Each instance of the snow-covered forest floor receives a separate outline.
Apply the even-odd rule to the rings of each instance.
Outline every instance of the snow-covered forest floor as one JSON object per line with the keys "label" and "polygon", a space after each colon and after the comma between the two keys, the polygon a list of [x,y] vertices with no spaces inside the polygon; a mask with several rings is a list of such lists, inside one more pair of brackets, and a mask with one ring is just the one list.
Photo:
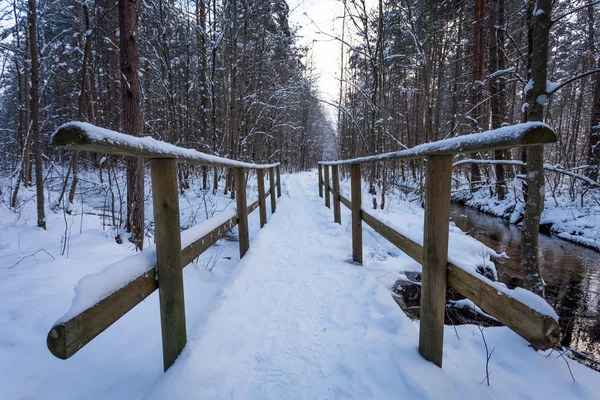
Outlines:
{"label": "snow-covered forest floor", "polygon": [[[595,249],[600,251],[600,189],[591,188],[587,185],[575,184],[567,179],[558,180],[551,174],[547,174],[546,180],[545,205],[540,222],[543,231],[550,232],[560,238]],[[453,193],[453,199],[471,207],[492,215],[498,216],[518,224],[522,221],[525,205],[522,192],[520,179],[509,180],[505,199],[500,201],[487,187],[472,193],[466,179],[456,181]]]}
{"label": "snow-covered forest floor", "polygon": [[[118,245],[114,238],[120,232],[107,225],[111,218],[103,216],[109,187],[96,185],[97,176],[86,173],[72,214],[47,209],[47,231],[35,227],[33,192],[22,190],[23,207],[15,214],[2,203],[0,211],[0,383],[3,398],[242,398],[369,398],[376,399],[399,398],[595,398],[600,391],[600,375],[556,352],[534,352],[523,339],[505,327],[478,329],[475,325],[446,326],[444,343],[444,366],[442,370],[423,360],[417,352],[419,322],[406,317],[389,293],[396,280],[409,271],[420,271],[420,266],[370,229],[364,226],[365,266],[351,263],[350,213],[342,206],[342,226],[338,226],[318,195],[316,172],[282,176],[283,194],[265,229],[259,231],[258,210],[250,215],[250,250],[240,263],[235,230],[184,269],[185,294],[188,343],[175,365],[163,375],[158,294],[153,294],[66,362],[53,357],[45,346],[48,329],[71,307],[77,282],[134,253],[127,239]],[[198,189],[199,180],[180,197],[182,228],[186,228],[236,205],[220,191],[217,195]],[[422,208],[398,195],[389,199],[385,210],[373,211],[375,215],[413,238],[423,234]],[[451,226],[450,257],[474,268],[483,265],[492,270],[496,252]],[[149,227],[146,244],[152,243],[152,203],[148,192],[145,208]],[[489,362],[490,386],[486,385],[486,343],[491,354]],[[255,198],[255,177],[249,178],[249,203]],[[371,198],[363,195],[366,211]],[[344,180],[341,193],[349,191]],[[50,205],[57,193],[50,191]]]}

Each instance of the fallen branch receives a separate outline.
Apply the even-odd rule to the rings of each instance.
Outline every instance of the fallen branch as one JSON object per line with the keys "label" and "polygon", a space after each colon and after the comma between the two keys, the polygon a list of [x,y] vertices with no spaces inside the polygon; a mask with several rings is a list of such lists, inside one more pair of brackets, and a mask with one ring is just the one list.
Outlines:
{"label": "fallen branch", "polygon": [[[588,185],[600,188],[600,183],[597,182],[585,176],[548,164],[544,164],[544,169],[557,173],[560,173],[574,178],[582,181],[588,184]],[[519,160],[489,160],[467,159],[454,162],[453,167],[468,163],[481,164],[499,164],[519,166],[526,166],[526,163]]]}
{"label": "fallen branch", "polygon": [[48,255],[54,260],[56,258],[53,256],[48,252],[44,249],[40,249],[35,252],[29,255],[22,257],[19,261],[12,265],[8,268],[9,270],[13,268],[21,262],[27,258],[32,257],[36,258],[35,257],[35,255],[40,252],[44,252]]}

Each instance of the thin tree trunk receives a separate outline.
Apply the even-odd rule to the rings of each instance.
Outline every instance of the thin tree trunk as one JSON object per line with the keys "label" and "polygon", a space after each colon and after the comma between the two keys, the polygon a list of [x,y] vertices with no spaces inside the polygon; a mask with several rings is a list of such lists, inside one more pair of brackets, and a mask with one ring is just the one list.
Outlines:
{"label": "thin tree trunk", "polygon": [[[530,290],[539,295],[544,296],[544,286],[539,267],[538,247],[539,224],[544,205],[545,190],[544,183],[544,172],[543,168],[544,156],[543,146],[527,146],[527,178],[528,192],[524,218],[521,231],[521,249],[524,284]],[[544,110],[547,97],[546,91],[549,36],[551,25],[552,0],[529,0],[527,12],[529,20],[528,32],[529,46],[530,79],[533,83],[532,88],[526,92],[528,121],[544,121]]]}
{"label": "thin tree trunk", "polygon": [[36,180],[37,221],[38,226],[46,230],[46,224],[44,202],[43,171],[39,116],[39,79],[38,72],[39,66],[38,59],[37,32],[37,13],[35,0],[29,0],[28,20],[28,24],[30,35],[31,63],[31,124],[33,145],[34,149]]}
{"label": "thin tree trunk", "polygon": [[[138,12],[137,7],[139,3],[135,0],[119,0],[120,53],[122,106],[123,114],[123,132],[138,137],[142,136],[143,129],[141,109],[139,75]],[[140,251],[143,247],[144,235],[144,164],[141,158],[126,157],[127,190],[127,217],[126,228],[131,234],[131,240]]]}

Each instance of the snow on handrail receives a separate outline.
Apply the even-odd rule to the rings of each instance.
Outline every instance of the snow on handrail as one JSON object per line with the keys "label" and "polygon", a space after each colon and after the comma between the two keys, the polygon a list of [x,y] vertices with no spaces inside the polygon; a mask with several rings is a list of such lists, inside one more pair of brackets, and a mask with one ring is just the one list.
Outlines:
{"label": "snow on handrail", "polygon": [[500,128],[480,133],[466,135],[448,139],[427,143],[405,150],[358,158],[335,161],[323,161],[318,163],[322,165],[340,165],[369,163],[389,160],[410,159],[441,155],[451,155],[459,153],[466,153],[524,146],[547,144],[556,142],[556,136],[552,128],[542,122],[528,122]]}
{"label": "snow on handrail", "polygon": [[230,168],[266,169],[276,167],[280,163],[266,164],[255,164],[225,158],[207,154],[191,149],[184,148],[148,137],[136,137],[99,127],[88,123],[72,121],[62,125],[51,135],[52,145],[70,148],[70,149],[144,158],[172,158],[184,163]]}

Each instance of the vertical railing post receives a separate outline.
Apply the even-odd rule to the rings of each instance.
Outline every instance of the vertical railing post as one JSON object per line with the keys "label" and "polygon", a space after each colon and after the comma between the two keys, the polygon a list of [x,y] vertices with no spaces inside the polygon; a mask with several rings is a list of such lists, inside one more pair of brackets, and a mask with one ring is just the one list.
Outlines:
{"label": "vertical railing post", "polygon": [[324,184],[325,190],[324,188],[325,202],[326,207],[330,208],[330,192],[329,171],[329,166],[327,165],[323,165],[324,171]]}
{"label": "vertical railing post", "polygon": [[159,296],[164,368],[165,372],[174,362],[185,346],[186,340],[186,330],[184,300],[183,277],[181,265],[181,247],[180,224],[178,192],[177,167],[175,159],[153,159],[150,161],[154,215],[157,267],[159,286]]}
{"label": "vertical railing post", "polygon": [[264,177],[264,170],[260,168],[256,170],[258,185],[259,215],[260,213],[260,226],[261,228],[267,223],[266,204],[265,188]]}
{"label": "vertical railing post", "polygon": [[279,164],[276,168],[277,182],[277,196],[278,198],[281,197],[281,183],[280,170],[280,166]]}
{"label": "vertical railing post", "polygon": [[362,249],[362,220],[361,201],[362,203],[361,194],[361,177],[360,164],[351,164],[350,168],[351,172],[351,206],[352,228],[353,261],[362,264],[363,260]]}
{"label": "vertical railing post", "polygon": [[340,198],[339,175],[339,170],[338,165],[331,165],[332,173],[333,195],[334,222],[341,224],[341,209]]}
{"label": "vertical railing post", "polygon": [[431,156],[427,158],[424,231],[421,296],[419,351],[422,356],[442,368],[444,322],[446,295],[446,286],[448,251],[449,224],[452,168],[453,156],[448,154],[441,156]]}
{"label": "vertical railing post", "polygon": [[319,195],[322,199],[323,197],[323,181],[322,164],[318,164],[318,177]]}
{"label": "vertical railing post", "polygon": [[273,214],[276,210],[276,200],[275,173],[275,169],[270,167],[269,172],[270,187],[271,205],[271,211]]}
{"label": "vertical railing post", "polygon": [[238,219],[238,227],[239,243],[240,259],[244,256],[249,247],[248,216],[246,194],[246,190],[245,169],[242,167],[234,168],[235,172],[235,185]]}

